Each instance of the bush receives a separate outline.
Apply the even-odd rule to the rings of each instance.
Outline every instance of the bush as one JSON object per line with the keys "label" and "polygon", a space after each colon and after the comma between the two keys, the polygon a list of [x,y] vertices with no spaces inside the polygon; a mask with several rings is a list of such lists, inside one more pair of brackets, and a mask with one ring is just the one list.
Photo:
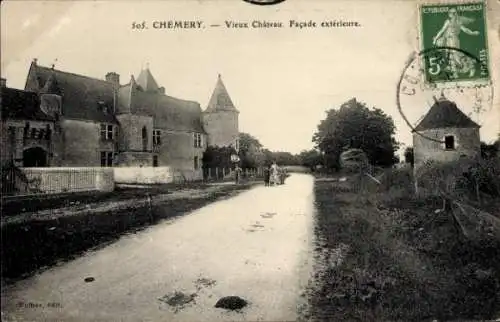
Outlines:
{"label": "bush", "polygon": [[445,163],[433,162],[428,162],[417,170],[416,177],[418,181],[418,186],[429,190],[436,193],[443,192],[451,196],[460,197],[468,197],[475,196],[479,193],[486,194],[492,197],[500,197],[500,163],[498,159],[474,161],[463,159],[452,162]]}
{"label": "bush", "polygon": [[381,185],[382,190],[387,191],[391,191],[389,190],[394,189],[413,190],[413,175],[411,167],[404,167],[406,168],[392,169],[387,169],[383,171],[379,178]]}

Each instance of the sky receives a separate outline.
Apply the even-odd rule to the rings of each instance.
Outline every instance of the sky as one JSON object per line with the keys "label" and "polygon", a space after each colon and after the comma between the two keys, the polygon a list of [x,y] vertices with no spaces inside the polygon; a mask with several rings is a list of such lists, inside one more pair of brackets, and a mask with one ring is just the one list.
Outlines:
{"label": "sky", "polygon": [[[353,97],[371,107],[380,108],[393,118],[397,128],[396,139],[406,146],[411,146],[411,130],[403,120],[396,106],[396,87],[409,55],[418,48],[417,1],[367,1],[287,0],[275,6],[256,6],[240,0],[115,1],[111,2],[87,1],[2,1],[1,22],[1,74],[9,87],[23,88],[31,61],[37,57],[38,64],[92,77],[103,78],[107,72],[118,72],[122,84],[128,83],[131,75],[137,77],[141,69],[148,65],[159,86],[164,86],[167,95],[198,102],[205,109],[219,74],[239,112],[239,129],[256,137],[268,149],[296,153],[313,147],[312,137],[328,109],[336,108]],[[487,142],[495,140],[500,130],[500,58],[500,38],[500,1],[490,1],[488,15],[488,30],[493,76],[493,97],[476,119],[481,125],[481,139]],[[288,28],[289,20],[318,22],[334,20],[357,21],[360,27],[328,28]],[[153,29],[153,21],[201,20],[206,29]],[[285,28],[267,28],[227,29],[224,21],[250,21],[254,20],[282,22]],[[426,113],[430,106],[423,101],[408,101],[401,108],[413,124]],[[146,30],[133,30],[131,24],[144,22],[150,27]],[[222,27],[209,27],[217,23]]]}

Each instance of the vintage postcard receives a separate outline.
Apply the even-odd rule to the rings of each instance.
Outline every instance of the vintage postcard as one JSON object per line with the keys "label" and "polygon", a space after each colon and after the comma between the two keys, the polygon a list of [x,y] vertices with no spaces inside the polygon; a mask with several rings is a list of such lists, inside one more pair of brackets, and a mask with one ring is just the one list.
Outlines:
{"label": "vintage postcard", "polygon": [[499,321],[500,314],[500,0],[294,0],[40,1],[8,0],[1,3],[1,266],[1,321],[7,321]]}

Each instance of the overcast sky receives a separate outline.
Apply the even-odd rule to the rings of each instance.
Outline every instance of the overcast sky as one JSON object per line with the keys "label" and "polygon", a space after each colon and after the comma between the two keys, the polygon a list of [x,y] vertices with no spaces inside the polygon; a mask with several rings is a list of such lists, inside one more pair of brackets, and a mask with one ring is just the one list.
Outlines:
{"label": "overcast sky", "polygon": [[[254,6],[239,0],[201,1],[92,2],[88,1],[2,2],[1,20],[2,44],[1,72],[9,87],[23,88],[30,63],[35,57],[41,65],[50,66],[54,61],[57,69],[99,78],[111,71],[119,73],[122,83],[128,83],[131,74],[136,76],[147,62],[160,87],[164,86],[168,95],[199,102],[205,108],[220,73],[233,101],[240,112],[240,131],[255,135],[268,149],[296,152],[313,147],[311,138],[326,111],[354,97],[363,102],[382,109],[393,118],[398,129],[397,139],[411,146],[411,134],[396,108],[396,86],[408,55],[417,48],[416,1],[340,1],[288,0],[276,6]],[[499,79],[500,65],[492,65],[495,94],[490,111],[479,116],[482,139],[489,142],[495,139],[500,129]],[[500,1],[491,1],[489,15],[490,58],[500,57]],[[308,21],[339,20],[360,22],[361,28],[329,28],[299,29],[287,28],[290,19]],[[224,24],[225,20],[248,21],[282,21],[285,29],[244,29],[210,28],[210,24]],[[207,28],[199,30],[156,30],[152,28],[152,21],[201,20]],[[409,102],[403,108],[414,123],[428,110],[429,105]],[[148,22],[150,29],[141,31],[130,29],[133,22]]]}

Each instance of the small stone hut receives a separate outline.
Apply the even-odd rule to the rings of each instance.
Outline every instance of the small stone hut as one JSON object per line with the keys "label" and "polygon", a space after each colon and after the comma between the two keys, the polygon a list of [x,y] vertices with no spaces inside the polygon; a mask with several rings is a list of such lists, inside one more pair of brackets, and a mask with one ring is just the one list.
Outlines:
{"label": "small stone hut", "polygon": [[435,99],[435,102],[429,111],[416,127],[413,131],[414,165],[414,174],[428,161],[435,161],[445,163],[454,161],[462,158],[473,159],[480,157],[480,136],[479,132],[480,126],[460,110],[455,103],[447,99],[442,94],[439,99]]}

